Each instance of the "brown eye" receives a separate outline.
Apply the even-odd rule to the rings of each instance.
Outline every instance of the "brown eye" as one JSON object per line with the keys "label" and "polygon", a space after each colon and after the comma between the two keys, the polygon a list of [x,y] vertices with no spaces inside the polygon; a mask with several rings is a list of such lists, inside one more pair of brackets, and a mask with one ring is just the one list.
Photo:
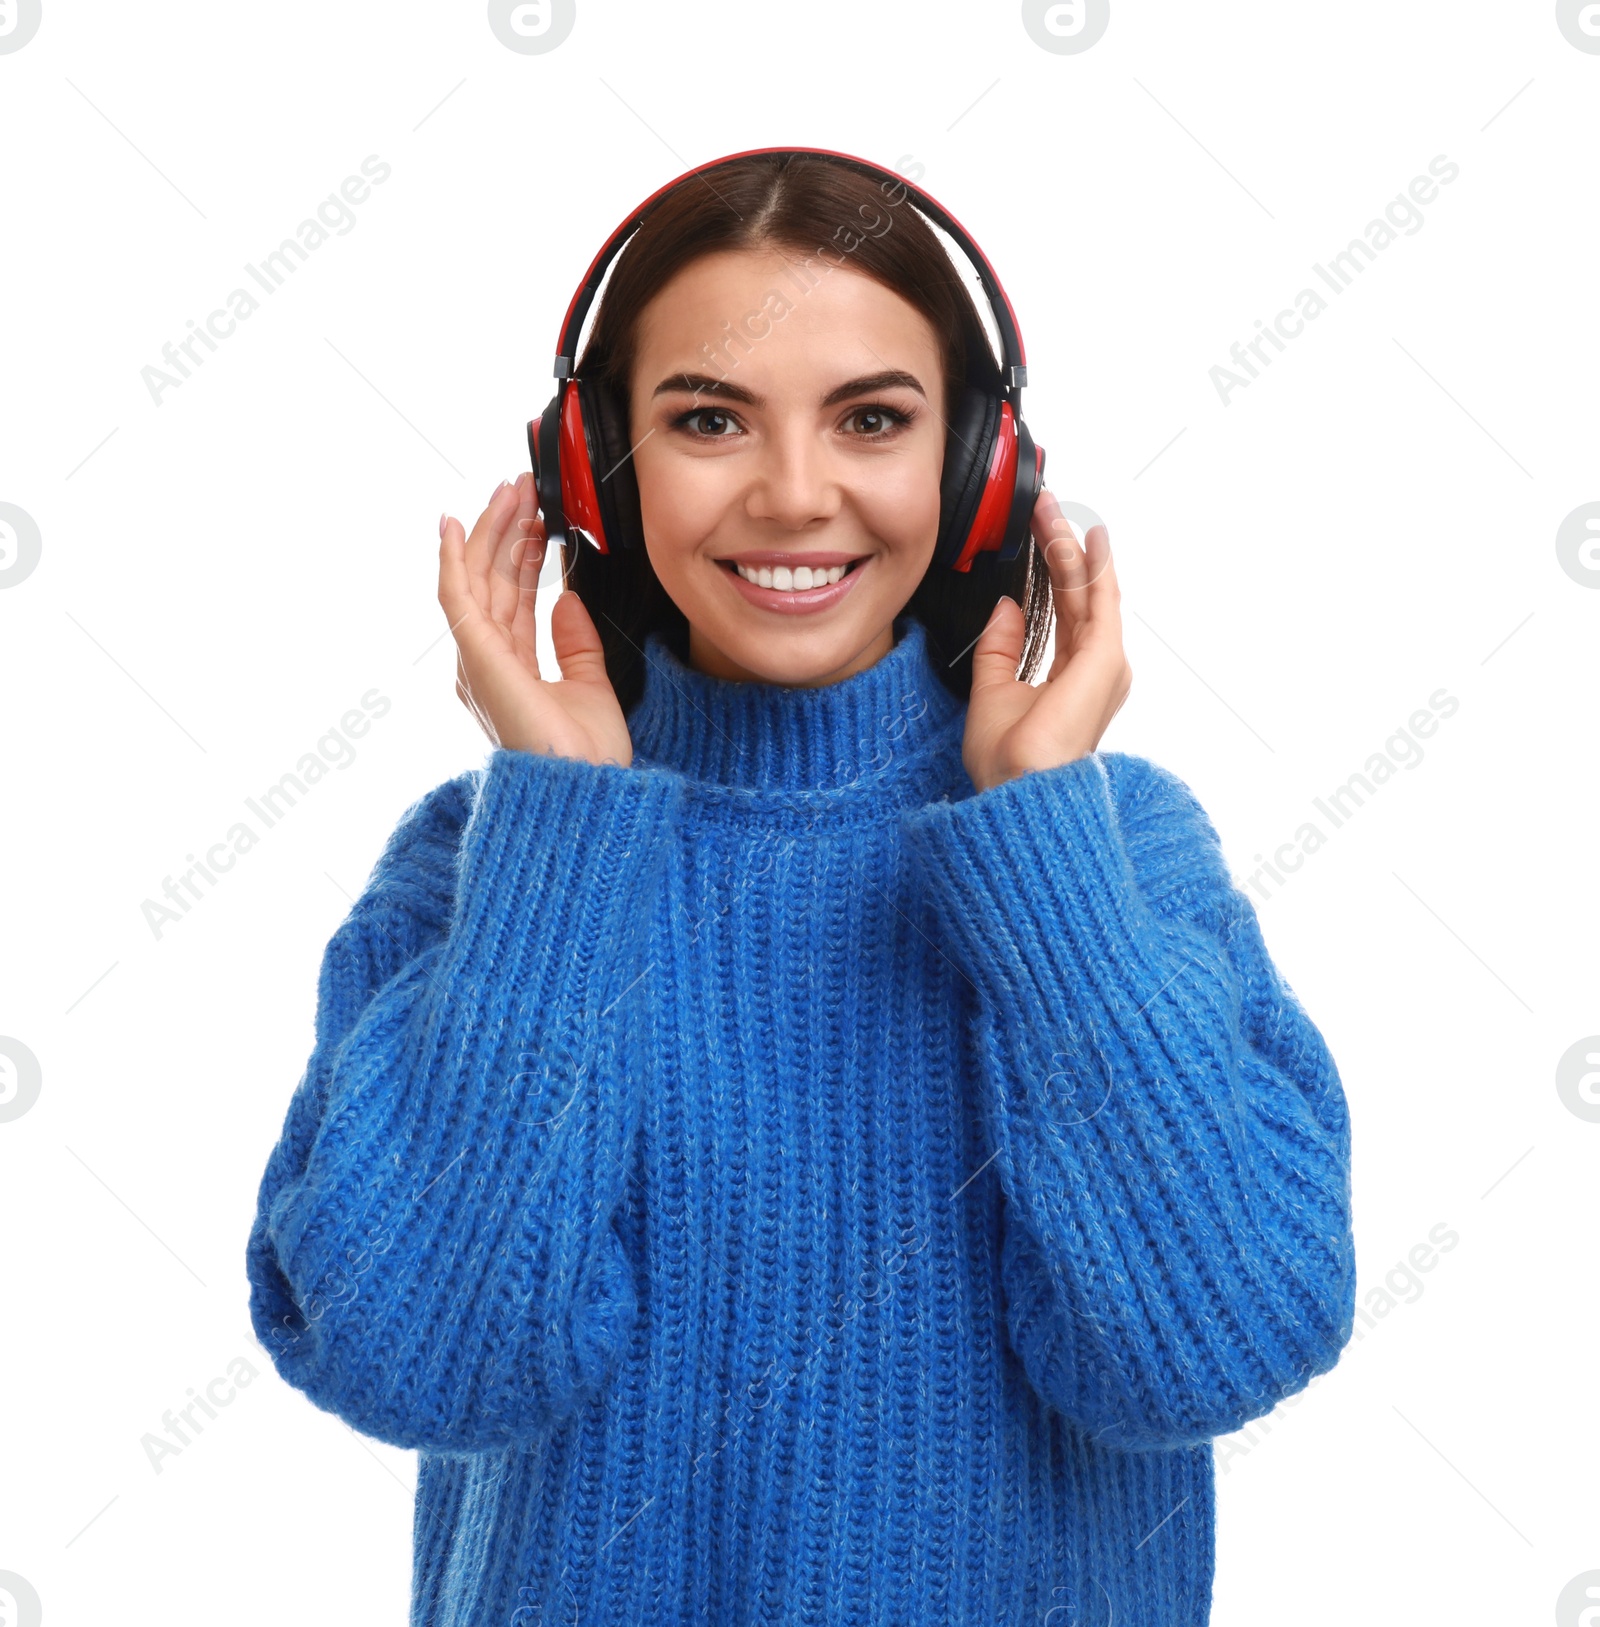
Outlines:
{"label": "brown eye", "polygon": [[[687,430],[692,437],[705,439],[732,438],[723,432],[723,428],[735,424],[731,415],[719,409],[694,409],[679,416],[674,422],[674,428]],[[696,427],[694,420],[706,420],[715,427],[708,429]]]}
{"label": "brown eye", "polygon": [[866,439],[890,439],[902,428],[911,422],[912,415],[884,405],[878,404],[854,409],[847,419],[859,424],[859,437]]}

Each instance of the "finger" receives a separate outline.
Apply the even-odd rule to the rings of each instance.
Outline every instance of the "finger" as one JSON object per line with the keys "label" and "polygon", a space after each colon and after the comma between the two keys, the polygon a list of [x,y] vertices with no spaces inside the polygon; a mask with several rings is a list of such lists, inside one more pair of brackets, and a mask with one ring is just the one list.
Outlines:
{"label": "finger", "polygon": [[1043,490],[1035,509],[1034,535],[1050,571],[1053,608],[1063,624],[1057,629],[1056,646],[1058,653],[1072,642],[1076,627],[1084,616],[1087,572],[1083,547],[1054,494]]}
{"label": "finger", "polygon": [[497,627],[476,600],[467,576],[464,558],[465,536],[459,522],[449,519],[441,543],[441,573],[439,599],[447,620],[447,630],[455,642],[457,659],[457,694],[483,723],[482,711],[472,699],[468,660],[480,667],[484,659],[494,660],[496,646],[503,648],[506,640],[505,630]]}
{"label": "finger", "polygon": [[1052,605],[1057,617],[1050,677],[1055,678],[1078,644],[1087,614],[1086,593],[1088,570],[1083,547],[1054,494],[1044,490],[1034,510],[1033,534],[1050,572]]}
{"label": "finger", "polygon": [[1016,683],[1025,640],[1026,619],[1020,605],[1008,596],[1003,596],[997,603],[986,626],[973,647],[971,690],[973,694],[995,686],[1007,686]]}
{"label": "finger", "polygon": [[447,616],[449,630],[455,641],[455,692],[494,746],[499,747],[500,738],[487,711],[474,694],[466,660],[466,644],[471,643],[481,645],[484,633],[489,630],[488,618],[474,597],[465,562],[466,539],[462,525],[448,517],[441,531],[439,600]]}
{"label": "finger", "polygon": [[527,539],[519,521],[537,510],[531,475],[524,473],[513,486],[514,498],[507,520],[496,541],[488,573],[491,617],[508,631],[516,610],[519,596],[520,558]]}
{"label": "finger", "polygon": [[1087,578],[1082,544],[1054,494],[1045,489],[1036,504],[1033,519],[1034,536],[1050,570],[1053,594],[1058,614],[1076,613]]}
{"label": "finger", "polygon": [[1057,674],[1038,687],[1037,698],[1029,714],[1029,724],[1037,727],[1044,739],[1057,742],[1090,738],[1097,740],[1126,697],[1130,674],[1119,647],[1089,644],[1075,654]]}
{"label": "finger", "polygon": [[609,684],[610,680],[605,664],[603,643],[588,610],[575,590],[567,589],[555,600],[551,615],[552,641],[562,680]]}
{"label": "finger", "polygon": [[531,664],[533,672],[538,673],[536,616],[538,585],[548,545],[548,538],[542,521],[536,516],[530,519],[518,519],[519,527],[525,526],[519,561],[518,601],[510,629],[514,646],[523,660]]}
{"label": "finger", "polygon": [[474,596],[487,612],[492,608],[488,577],[493,555],[514,507],[515,490],[509,483],[502,483],[493,494],[467,539],[465,555],[468,574],[473,586]]}
{"label": "finger", "polygon": [[1088,582],[1086,594],[1086,619],[1096,638],[1114,644],[1120,653],[1122,638],[1122,625],[1120,611],[1120,589],[1111,552],[1108,530],[1102,523],[1091,528],[1085,539]]}
{"label": "finger", "polygon": [[481,611],[473,592],[465,561],[465,535],[460,522],[452,517],[447,519],[441,538],[438,597],[453,637],[465,618]]}

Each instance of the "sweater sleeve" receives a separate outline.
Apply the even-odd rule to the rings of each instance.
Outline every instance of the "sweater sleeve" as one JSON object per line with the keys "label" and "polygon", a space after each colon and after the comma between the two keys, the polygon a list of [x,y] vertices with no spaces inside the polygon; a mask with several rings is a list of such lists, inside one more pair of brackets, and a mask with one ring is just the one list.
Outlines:
{"label": "sweater sleeve", "polygon": [[1178,777],[1138,757],[1093,754],[953,801],[930,804],[902,816],[949,955],[971,988],[969,1036],[992,1156],[1004,1194],[1001,1272],[1010,1340],[1037,1392],[1102,1444],[1132,1449],[1190,1446],[1242,1427],[1334,1365],[1352,1330],[1355,1292],[1347,1101],[1326,1043],[1268,957],[1252,901],[1232,885],[1216,833],[1193,793]]}
{"label": "sweater sleeve", "polygon": [[640,1107],[640,982],[649,975],[643,931],[681,781],[665,771],[495,750],[486,768],[435,790],[403,818],[360,898],[326,948],[321,971],[313,1051],[266,1167],[246,1255],[253,1326],[281,1377],[362,1432],[400,1447],[473,1452],[528,1439],[574,1408],[606,1374],[638,1308],[632,1276],[614,1223]]}

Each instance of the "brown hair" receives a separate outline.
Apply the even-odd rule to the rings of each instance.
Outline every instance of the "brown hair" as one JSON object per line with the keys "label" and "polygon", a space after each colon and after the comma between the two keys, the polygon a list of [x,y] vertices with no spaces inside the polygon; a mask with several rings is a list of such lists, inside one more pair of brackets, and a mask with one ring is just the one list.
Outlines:
{"label": "brown hair", "polygon": [[[612,264],[576,373],[607,386],[626,423],[640,319],[650,300],[691,262],[713,253],[781,247],[832,266],[842,261],[901,295],[926,318],[943,343],[946,420],[966,381],[999,384],[998,366],[968,287],[926,219],[910,205],[904,188],[816,154],[775,154],[744,156],[670,190],[647,211],[639,228]],[[971,695],[971,650],[999,597],[1008,594],[1024,609],[1027,630],[1019,678],[1030,681],[1045,653],[1053,617],[1048,565],[1031,537],[1008,565],[992,554],[979,555],[965,574],[932,565],[902,613],[917,619],[926,630],[931,659],[947,689],[964,701]],[[563,545],[563,580],[579,593],[601,636],[609,675],[626,714],[643,693],[645,637],[657,630],[681,659],[688,660],[688,622],[658,581],[645,549],[614,546],[610,556],[572,538]]]}

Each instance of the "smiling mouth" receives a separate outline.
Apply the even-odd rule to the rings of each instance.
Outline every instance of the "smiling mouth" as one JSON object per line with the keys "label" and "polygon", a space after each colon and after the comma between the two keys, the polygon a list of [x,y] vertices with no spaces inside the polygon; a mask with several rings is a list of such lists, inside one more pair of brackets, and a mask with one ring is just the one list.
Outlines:
{"label": "smiling mouth", "polygon": [[730,559],[716,562],[724,569],[739,575],[752,585],[779,591],[801,592],[831,585],[861,566],[871,556],[862,556],[847,563],[827,567],[747,566]]}

